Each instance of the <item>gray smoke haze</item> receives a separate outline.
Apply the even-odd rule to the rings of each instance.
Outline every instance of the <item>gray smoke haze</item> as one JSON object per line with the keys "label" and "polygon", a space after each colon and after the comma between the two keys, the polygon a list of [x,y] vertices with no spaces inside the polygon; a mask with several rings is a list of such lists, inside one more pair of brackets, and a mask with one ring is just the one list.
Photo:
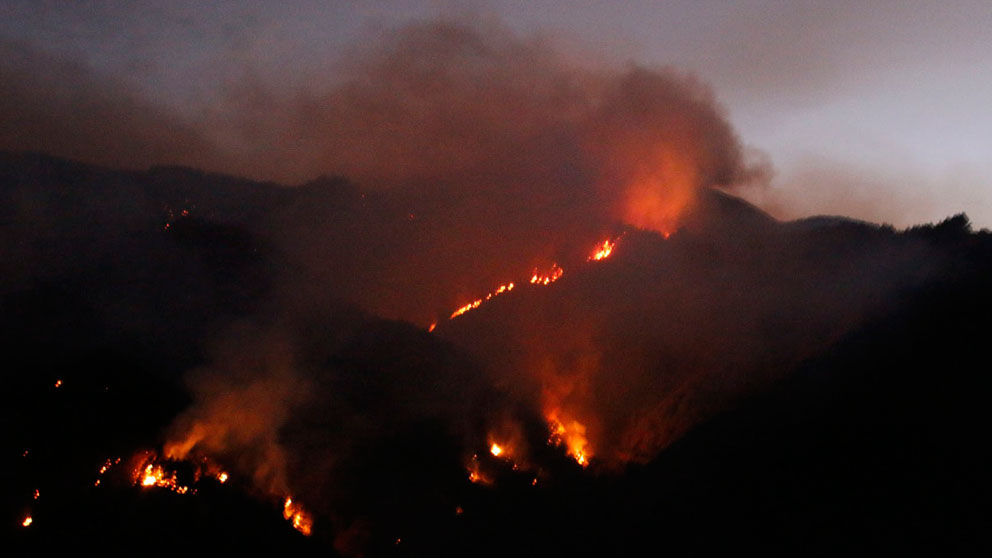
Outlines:
{"label": "gray smoke haze", "polygon": [[146,168],[152,165],[177,164],[217,168],[224,165],[219,150],[197,130],[169,112],[143,99],[118,80],[97,74],[82,64],[43,53],[26,44],[0,40],[0,143],[0,149],[16,151],[38,151],[107,166],[129,168]]}

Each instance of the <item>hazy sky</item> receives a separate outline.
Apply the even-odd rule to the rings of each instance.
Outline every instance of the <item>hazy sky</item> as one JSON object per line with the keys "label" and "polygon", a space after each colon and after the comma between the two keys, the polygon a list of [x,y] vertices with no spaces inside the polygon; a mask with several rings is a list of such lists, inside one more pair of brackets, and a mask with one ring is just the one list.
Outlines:
{"label": "hazy sky", "polygon": [[816,213],[837,213],[904,226],[966,211],[978,227],[992,226],[992,1],[804,1],[800,0],[678,1],[502,1],[468,2],[394,0],[358,1],[233,2],[185,0],[151,2],[0,0],[0,39],[20,42],[53,55],[79,61],[101,74],[114,76],[146,97],[192,117],[209,105],[228,82],[246,73],[288,89],[318,81],[334,82],[336,56],[372,31],[437,17],[494,21],[523,34],[539,33],[561,44],[578,61],[593,64],[634,62],[651,66],[670,65],[689,70],[711,85],[744,143],[767,154],[776,171],[770,187],[748,195],[780,218]]}

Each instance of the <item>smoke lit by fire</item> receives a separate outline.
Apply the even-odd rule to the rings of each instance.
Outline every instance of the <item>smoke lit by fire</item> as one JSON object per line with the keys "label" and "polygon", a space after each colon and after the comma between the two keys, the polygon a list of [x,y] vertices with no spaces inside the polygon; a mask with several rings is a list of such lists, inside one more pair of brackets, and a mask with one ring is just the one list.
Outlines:
{"label": "smoke lit by fire", "polygon": [[550,431],[548,442],[553,445],[565,447],[568,455],[574,458],[577,463],[583,467],[587,466],[591,455],[586,436],[586,427],[576,420],[569,421],[567,426],[557,419],[557,415],[553,413],[547,418]]}

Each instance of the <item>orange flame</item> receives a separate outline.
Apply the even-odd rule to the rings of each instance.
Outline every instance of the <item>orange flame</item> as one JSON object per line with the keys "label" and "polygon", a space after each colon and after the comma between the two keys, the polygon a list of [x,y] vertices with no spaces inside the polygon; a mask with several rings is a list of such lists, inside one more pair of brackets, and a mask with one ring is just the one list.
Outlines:
{"label": "orange flame", "polygon": [[473,301],[457,309],[450,315],[449,319],[453,319],[471,310],[478,308],[482,303],[491,299],[496,296],[503,294],[510,291],[515,287],[514,283],[510,282],[499,287],[482,298]]}
{"label": "orange flame", "polygon": [[291,522],[293,527],[305,536],[310,536],[312,527],[312,517],[302,507],[299,503],[293,501],[291,497],[287,497],[284,502],[283,516],[286,520]]}
{"label": "orange flame", "polygon": [[544,285],[548,285],[558,280],[564,273],[563,269],[555,263],[553,263],[548,273],[544,274],[540,274],[536,268],[530,280],[530,284]]}
{"label": "orange flame", "polygon": [[611,255],[615,246],[615,242],[608,239],[603,241],[601,245],[597,245],[595,252],[588,258],[588,261],[599,261],[605,259]]}
{"label": "orange flame", "polygon": [[29,516],[26,516],[22,522],[22,527],[26,527],[30,526],[33,522],[33,520],[32,516],[28,515]]}
{"label": "orange flame", "polygon": [[568,427],[558,420],[556,414],[552,413],[548,418],[550,432],[548,443],[557,446],[564,445],[569,456],[573,457],[580,466],[586,467],[591,454],[586,436],[586,426],[575,420],[569,422]]}
{"label": "orange flame", "polygon": [[161,464],[156,464],[154,455],[149,455],[135,470],[133,474],[134,484],[142,486],[144,488],[155,487],[168,489],[179,494],[185,494],[190,492],[190,487],[179,483],[175,472],[168,473]]}

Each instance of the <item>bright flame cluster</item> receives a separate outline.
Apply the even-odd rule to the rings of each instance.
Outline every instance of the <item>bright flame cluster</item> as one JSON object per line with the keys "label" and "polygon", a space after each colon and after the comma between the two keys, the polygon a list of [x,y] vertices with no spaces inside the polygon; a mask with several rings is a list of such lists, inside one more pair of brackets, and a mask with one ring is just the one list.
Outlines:
{"label": "bright flame cluster", "polygon": [[143,469],[139,468],[135,482],[143,487],[153,487],[166,488],[178,494],[186,494],[190,490],[188,486],[180,484],[177,480],[177,476],[175,472],[167,473],[161,465],[148,463]]}
{"label": "bright flame cluster", "polygon": [[553,263],[549,272],[545,274],[540,274],[536,268],[530,280],[531,284],[543,285],[545,286],[558,280],[563,275],[564,271],[557,263]]}
{"label": "bright flame cluster", "polygon": [[[179,494],[196,493],[196,489],[179,482],[175,471],[170,472],[161,464],[156,462],[156,457],[154,453],[149,452],[134,471],[133,476],[134,484],[144,487],[151,487],[166,488]],[[229,479],[229,475],[216,464],[204,458],[203,463],[195,465],[193,479],[194,483],[199,482],[204,474],[208,475],[223,484]],[[109,459],[100,469],[101,476],[110,468],[111,463]],[[116,462],[120,461],[119,457]]]}
{"label": "bright flame cluster", "polygon": [[611,255],[615,246],[615,242],[607,238],[601,245],[597,245],[595,252],[588,258],[588,261],[599,261],[607,258]]}
{"label": "bright flame cluster", "polygon": [[293,501],[291,497],[287,497],[284,502],[283,511],[283,518],[291,522],[293,527],[305,536],[310,536],[312,527],[312,519],[309,513],[305,511],[299,503]]}

